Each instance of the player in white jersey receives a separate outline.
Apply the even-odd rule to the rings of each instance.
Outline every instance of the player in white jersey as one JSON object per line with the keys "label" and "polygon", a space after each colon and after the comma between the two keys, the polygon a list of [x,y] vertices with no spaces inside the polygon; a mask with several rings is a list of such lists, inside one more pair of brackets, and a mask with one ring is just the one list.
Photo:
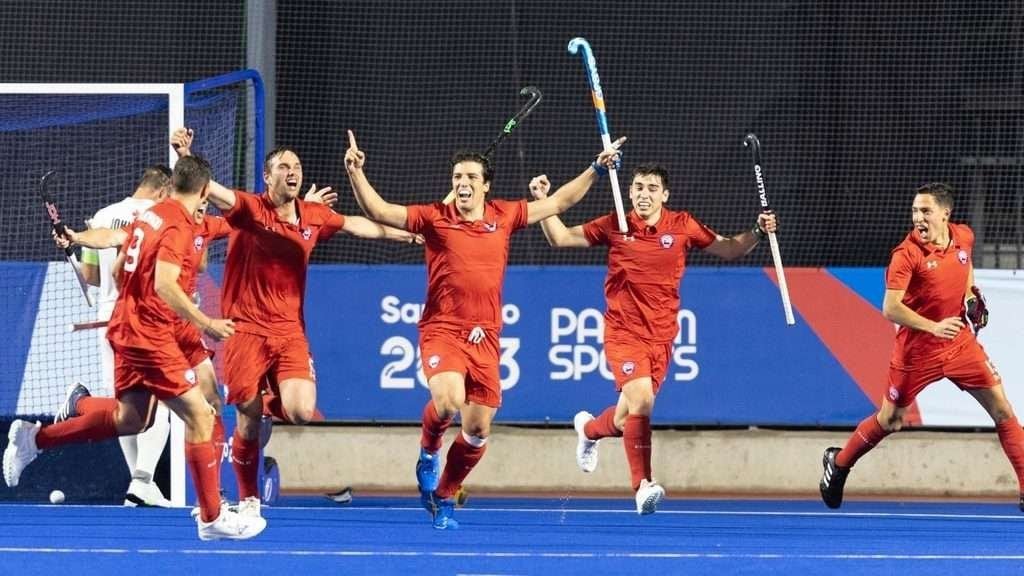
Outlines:
{"label": "player in white jersey", "polygon": [[[171,503],[163,495],[152,478],[169,436],[169,411],[163,403],[158,403],[152,427],[137,435],[119,437],[121,448],[132,477],[124,501],[124,506],[147,506],[170,507]],[[87,223],[90,228],[102,228],[119,229],[133,222],[138,215],[146,211],[167,194],[171,172],[165,165],[154,165],[146,168],[132,196],[102,208]],[[82,247],[82,271],[87,281],[100,289],[97,301],[97,321],[109,321],[119,294],[112,271],[118,248],[95,250]],[[113,351],[106,337],[106,327],[97,330],[97,340],[100,351],[104,392],[112,395],[114,383],[114,362]],[[71,393],[84,393],[84,388],[75,385]]]}

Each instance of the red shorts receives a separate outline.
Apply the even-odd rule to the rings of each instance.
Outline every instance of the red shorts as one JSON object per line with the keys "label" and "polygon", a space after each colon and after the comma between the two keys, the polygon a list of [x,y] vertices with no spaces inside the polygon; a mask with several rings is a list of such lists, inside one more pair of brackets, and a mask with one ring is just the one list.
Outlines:
{"label": "red shorts", "polygon": [[213,351],[206,346],[201,336],[199,329],[193,324],[189,322],[180,322],[175,328],[175,336],[179,347],[191,366],[195,367],[207,359],[212,359],[214,355]]}
{"label": "red shorts", "polygon": [[420,332],[420,347],[422,368],[428,381],[435,375],[442,372],[458,372],[465,376],[466,398],[468,402],[495,408],[501,406],[500,361],[500,345],[497,330],[487,330],[485,337],[478,345],[468,343],[469,330],[431,328]]}
{"label": "red shorts", "polygon": [[630,381],[645,377],[651,377],[653,391],[657,395],[667,371],[668,364],[672,354],[673,346],[672,342],[650,344],[636,341],[629,341],[613,339],[606,339],[605,344],[606,359],[610,370],[614,376],[616,390],[621,392],[623,386]]}
{"label": "red shorts", "polygon": [[1001,384],[1001,378],[980,344],[972,338],[961,346],[948,351],[930,361],[914,367],[898,367],[890,366],[888,399],[901,408],[909,406],[923,389],[932,383],[946,377],[962,390],[975,389],[988,389]]}
{"label": "red shorts", "polygon": [[236,404],[248,401],[260,394],[261,386],[269,379],[280,382],[294,377],[316,382],[315,373],[307,339],[302,333],[289,336],[267,336],[244,332],[238,332],[226,340],[224,351],[224,374],[228,389],[227,403]]}
{"label": "red shorts", "polygon": [[124,392],[139,387],[146,389],[159,399],[163,400],[177,397],[186,392],[196,384],[196,375],[182,351],[172,345],[158,351],[114,346],[114,392],[116,398],[120,398]]}

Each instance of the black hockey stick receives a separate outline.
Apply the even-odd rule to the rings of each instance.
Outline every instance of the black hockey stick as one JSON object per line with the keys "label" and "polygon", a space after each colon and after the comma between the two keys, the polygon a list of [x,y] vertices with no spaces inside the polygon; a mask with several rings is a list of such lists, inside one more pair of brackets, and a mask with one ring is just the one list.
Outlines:
{"label": "black hockey stick", "polygon": [[[54,231],[61,236],[65,236],[66,230],[57,207],[49,190],[57,175],[56,170],[50,170],[40,179],[40,194]],[[71,245],[68,245],[64,250],[65,259],[72,267],[82,293],[88,304],[91,308],[94,304],[89,293],[89,286],[84,277],[78,260]]]}

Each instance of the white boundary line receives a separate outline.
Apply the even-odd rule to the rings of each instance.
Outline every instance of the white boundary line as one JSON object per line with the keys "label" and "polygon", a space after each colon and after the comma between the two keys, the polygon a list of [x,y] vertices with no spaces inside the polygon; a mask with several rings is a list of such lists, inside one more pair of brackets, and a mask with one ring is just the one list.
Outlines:
{"label": "white boundary line", "polygon": [[874,554],[844,553],[831,554],[735,553],[668,552],[662,553],[637,553],[617,552],[595,553],[551,552],[540,553],[524,552],[469,552],[334,550],[281,550],[253,549],[249,550],[175,549],[87,548],[54,548],[0,547],[0,553],[47,554],[177,554],[203,556],[264,556],[319,557],[437,557],[456,558],[531,558],[554,559],[710,559],[809,560],[868,560],[951,561],[1024,561],[1024,555],[936,554]]}

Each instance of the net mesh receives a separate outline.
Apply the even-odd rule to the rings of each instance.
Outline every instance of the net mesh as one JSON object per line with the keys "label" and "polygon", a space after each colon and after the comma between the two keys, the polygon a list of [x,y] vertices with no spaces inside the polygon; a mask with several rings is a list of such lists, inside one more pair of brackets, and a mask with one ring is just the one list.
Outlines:
{"label": "net mesh", "polygon": [[[87,307],[71,268],[49,238],[50,225],[39,196],[39,177],[50,170],[58,170],[58,179],[48,187],[67,225],[78,231],[97,210],[132,194],[145,165],[168,162],[168,100],[166,95],[30,95],[0,94],[0,164],[13,168],[0,184],[0,293],[4,294],[4,318],[15,318],[19,325],[10,328],[26,336],[0,351],[0,414],[49,415],[58,407],[67,384],[80,380],[100,396],[114,393],[104,388],[96,330],[69,331],[73,324],[96,320],[96,309]],[[246,131],[248,87],[238,86],[191,95],[186,105],[186,122],[212,136],[195,150],[209,159],[220,182],[242,188],[251,183],[252,162],[242,159],[251,135]]]}
{"label": "net mesh", "polygon": [[[545,100],[498,151],[495,197],[524,198],[530,176],[546,172],[556,185],[579,173],[600,148],[581,59],[566,52],[567,40],[581,35],[593,44],[614,135],[629,135],[622,185],[638,161],[665,163],[672,177],[669,207],[688,210],[724,236],[750,228],[758,210],[750,155],[740,144],[748,131],[760,135],[768,193],[780,216],[782,253],[788,265],[881,266],[909,227],[912,190],[927,181],[949,180],[958,192],[955,219],[975,225],[983,266],[1021,266],[1022,71],[1022,6],[990,1],[949,1],[936,4],[842,2],[635,2],[609,11],[584,2],[409,3],[397,1],[325,5],[311,0],[279,1],[277,141],[298,147],[309,177],[348,189],[342,163],[346,128],[354,129],[368,158],[367,175],[386,199],[402,204],[430,202],[443,196],[449,185],[448,157],[459,147],[483,149],[522,103],[517,93],[525,84],[540,87]],[[537,228],[515,235],[510,260],[520,264],[604,264],[601,250],[550,250]],[[341,238],[318,251],[321,261],[420,262],[417,249]],[[564,218],[575,225],[612,209],[606,180]],[[767,265],[771,256],[763,246],[735,265]],[[689,262],[701,265],[726,264],[697,252]],[[340,210],[359,213],[347,192]]]}

